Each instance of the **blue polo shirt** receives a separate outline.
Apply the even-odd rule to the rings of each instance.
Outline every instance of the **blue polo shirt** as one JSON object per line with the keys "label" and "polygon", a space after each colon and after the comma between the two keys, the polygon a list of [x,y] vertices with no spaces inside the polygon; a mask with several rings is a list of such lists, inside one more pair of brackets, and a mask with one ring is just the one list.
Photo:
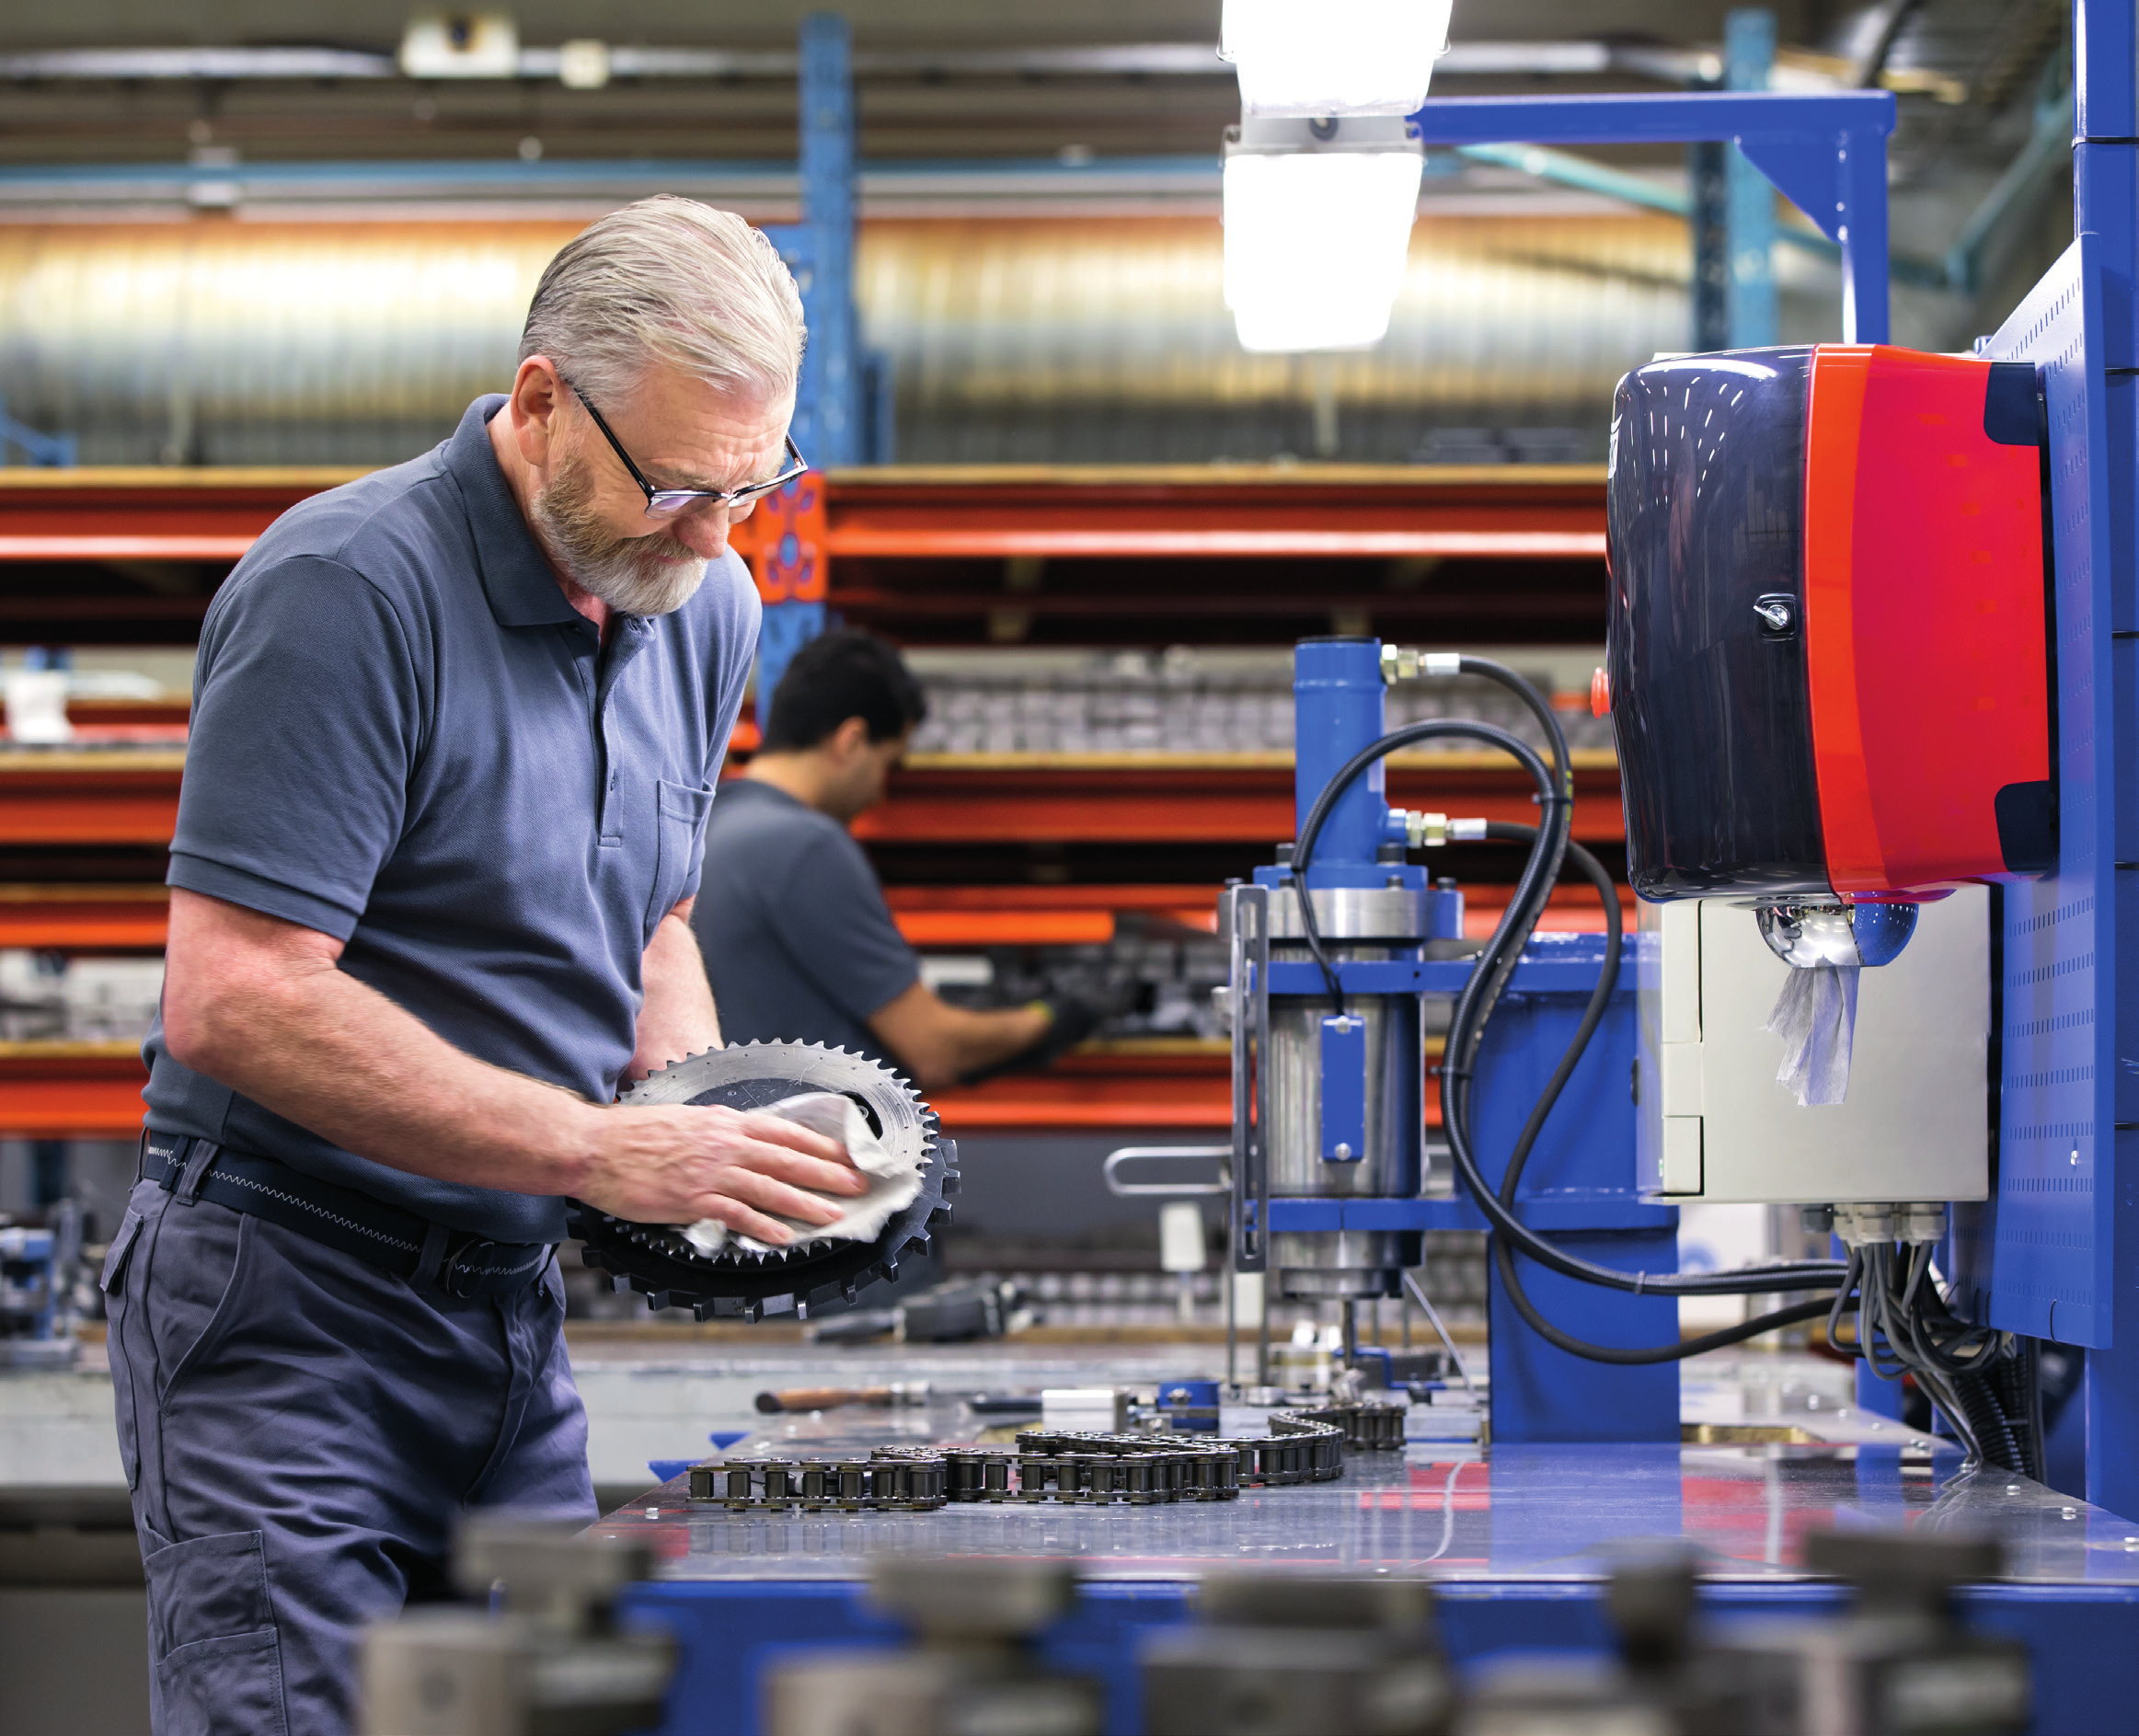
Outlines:
{"label": "blue polo shirt", "polygon": [[725,787],[704,843],[703,890],[691,915],[715,994],[724,1037],[730,1042],[785,1040],[816,1042],[904,1065],[888,1052],[867,1021],[919,978],[919,957],[900,934],[866,853],[844,824],[767,783],[738,778]]}
{"label": "blue polo shirt", "polygon": [[[705,822],[753,651],[760,607],[745,566],[731,553],[712,563],[696,595],[668,616],[615,618],[607,645],[562,594],[498,466],[485,426],[503,397],[474,403],[451,438],[430,454],[306,500],[271,524],[216,593],[203,627],[169,884],[292,921],[345,942],[339,964],[469,1055],[605,1103],[634,1052],[643,952],[662,915],[696,889]],[[360,1157],[171,1058],[157,1023],[145,1042],[149,1124],[260,1154],[462,1229],[516,1243],[557,1240],[565,1233],[560,1200],[444,1183]]]}

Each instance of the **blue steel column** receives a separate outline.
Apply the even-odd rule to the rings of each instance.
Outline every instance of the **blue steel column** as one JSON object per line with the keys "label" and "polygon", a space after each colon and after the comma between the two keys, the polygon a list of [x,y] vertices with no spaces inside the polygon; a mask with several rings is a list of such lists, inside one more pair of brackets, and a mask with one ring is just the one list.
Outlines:
{"label": "blue steel column", "polygon": [[[1384,735],[1386,685],[1380,669],[1380,641],[1369,638],[1302,640],[1295,649],[1295,828],[1301,825],[1328,781],[1349,758]],[[1338,801],[1316,840],[1308,878],[1314,886],[1381,885],[1386,872],[1374,867],[1387,816],[1384,764],[1376,761]]]}
{"label": "blue steel column", "polygon": [[[2121,1058],[2139,1052],[2133,1009],[2139,1009],[2139,904],[2126,906],[2122,895],[2139,855],[2139,813],[2128,799],[2139,750],[2133,729],[2139,683],[2132,657],[2139,626],[2133,489],[2139,464],[2133,369],[2139,360],[2132,288],[2139,275],[2139,102],[2135,90],[2133,0],[2077,0],[2075,8],[2075,233],[2091,236],[2101,273],[2102,353],[2089,362],[2105,372],[2088,383],[2104,393],[2107,497],[2090,500],[2090,511],[2108,519],[2110,620],[2090,623],[2093,633],[2112,635],[2113,729],[2102,745],[2112,758],[2114,776],[2103,777],[2099,799],[2116,808],[2105,817],[2115,841],[2115,870],[2097,875],[2097,932],[2114,932],[2114,951],[2094,955],[2095,1017],[2115,1036],[2097,1050]],[[2110,1343],[2087,1352],[2087,1499],[2127,1518],[2139,1514],[2139,1201],[2126,1175],[2139,1172],[2139,1094],[2127,1062],[2098,1087],[2097,1101],[2110,1124],[2094,1130],[2095,1188],[2112,1200]]]}
{"label": "blue steel column", "polygon": [[[856,147],[850,30],[844,16],[813,12],[801,24],[799,43],[799,155],[804,263],[799,272],[810,328],[792,427],[797,445],[812,466],[821,470],[859,462],[858,363],[853,285]],[[822,601],[786,600],[766,604],[762,619],[757,670],[757,711],[761,725],[768,720],[772,692],[797,650],[824,630],[827,605]]]}
{"label": "blue steel column", "polygon": [[814,12],[802,20],[799,41],[799,163],[803,224],[810,235],[812,314],[805,370],[814,415],[809,443],[799,442],[806,456],[819,469],[859,462],[858,375],[853,286],[856,133],[849,28],[844,16]]}
{"label": "blue steel column", "polygon": [[1843,256],[1843,338],[1848,343],[1886,343],[1890,339],[1887,164],[1884,135],[1846,132],[1836,143],[1841,224],[1836,236]]}
{"label": "blue steel column", "polygon": [[[1774,186],[1735,144],[1726,147],[1725,232],[1728,265],[1726,290],[1728,343],[1733,349],[1766,346],[1778,342],[1778,317],[1772,261],[1776,230]],[[1725,25],[1725,86],[1731,91],[1766,90],[1776,48],[1776,22],[1773,13],[1764,8],[1740,8],[1727,15]]]}

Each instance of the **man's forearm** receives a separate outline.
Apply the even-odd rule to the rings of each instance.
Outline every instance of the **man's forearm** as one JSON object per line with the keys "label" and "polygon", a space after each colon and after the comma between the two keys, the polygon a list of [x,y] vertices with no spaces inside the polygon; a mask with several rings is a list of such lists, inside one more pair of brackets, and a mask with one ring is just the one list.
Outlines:
{"label": "man's forearm", "polygon": [[1043,1004],[1034,1003],[1020,1006],[989,1009],[951,1008],[963,1016],[953,1031],[955,1074],[961,1078],[1025,1053],[1044,1039],[1052,1023],[1052,1015]]}
{"label": "man's forearm", "polygon": [[642,967],[643,999],[637,1027],[637,1045],[628,1074],[635,1080],[668,1063],[722,1046],[718,1017],[702,956],[688,920],[688,903],[664,916],[646,950]]}
{"label": "man's forearm", "polygon": [[[420,1020],[339,968],[340,943],[328,936],[208,896],[173,889],[161,1037],[169,1056],[365,1158],[448,1182],[539,1195],[569,1193],[630,1221],[679,1224],[708,1217],[775,1245],[792,1239],[788,1223],[828,1224],[841,1209],[824,1195],[853,1195],[867,1189],[837,1142],[769,1114],[696,1105],[604,1106],[475,1059],[442,1040]],[[654,974],[673,989],[667,942]]]}
{"label": "man's forearm", "polygon": [[917,981],[870,1017],[869,1028],[926,1089],[940,1089],[1027,1051],[1042,1040],[1052,1023],[1049,1009],[1039,1004],[1016,1008],[970,1009],[947,1003]]}
{"label": "man's forearm", "polygon": [[247,993],[218,997],[204,1039],[181,1060],[360,1156],[437,1179],[535,1194],[574,1193],[596,1154],[601,1110],[563,1090],[480,1061],[454,1047],[386,997],[329,962],[249,983]]}

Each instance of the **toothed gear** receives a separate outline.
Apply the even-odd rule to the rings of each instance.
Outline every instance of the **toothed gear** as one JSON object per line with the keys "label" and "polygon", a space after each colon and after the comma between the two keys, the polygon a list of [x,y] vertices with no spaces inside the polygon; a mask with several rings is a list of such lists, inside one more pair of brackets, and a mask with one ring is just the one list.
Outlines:
{"label": "toothed gear", "polygon": [[730,1247],[710,1257],[700,1252],[674,1227],[626,1221],[576,1201],[569,1202],[569,1232],[583,1242],[583,1263],[609,1273],[611,1289],[629,1288],[646,1294],[650,1309],[688,1308],[700,1319],[808,1312],[855,1293],[880,1279],[896,1282],[903,1258],[926,1251],[932,1233],[951,1217],[946,1197],[957,1190],[956,1144],[940,1136],[937,1116],[906,1079],[876,1060],[823,1045],[785,1041],[743,1044],[707,1052],[658,1070],[622,1094],[620,1103],[718,1105],[752,1111],[808,1092],[834,1091],[854,1101],[891,1152],[920,1158],[921,1190],[871,1241],[824,1241],[799,1250],[759,1253]]}

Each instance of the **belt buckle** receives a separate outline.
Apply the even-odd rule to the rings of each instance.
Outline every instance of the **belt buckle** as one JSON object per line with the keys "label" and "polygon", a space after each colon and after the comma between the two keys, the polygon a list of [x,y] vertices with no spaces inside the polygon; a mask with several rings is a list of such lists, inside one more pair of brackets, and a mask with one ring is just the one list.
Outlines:
{"label": "belt buckle", "polygon": [[477,1293],[474,1289],[463,1288],[459,1274],[464,1263],[485,1254],[497,1251],[500,1245],[487,1238],[478,1238],[465,1245],[446,1262],[440,1275],[440,1286],[455,1298],[471,1299]]}

